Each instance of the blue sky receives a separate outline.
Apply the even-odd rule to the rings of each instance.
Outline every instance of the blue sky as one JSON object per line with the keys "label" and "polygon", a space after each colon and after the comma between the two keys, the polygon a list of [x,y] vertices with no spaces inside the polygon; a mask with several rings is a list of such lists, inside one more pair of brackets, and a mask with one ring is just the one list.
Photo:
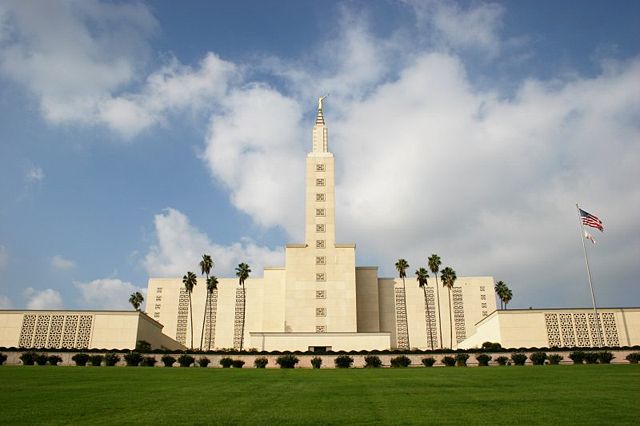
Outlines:
{"label": "blue sky", "polygon": [[507,282],[514,292],[513,307],[589,306],[589,301],[575,203],[605,220],[605,233],[592,230],[598,244],[588,247],[598,300],[601,306],[639,306],[640,234],[637,219],[640,203],[640,25],[640,5],[635,1],[520,1],[498,2],[383,1],[177,2],[0,1],[0,308],[127,308],[127,295],[145,286],[149,276],[180,276],[195,268],[202,252],[212,253],[218,276],[231,276],[235,264],[246,260],[260,276],[262,266],[283,264],[282,245],[302,239],[302,176],[317,96],[330,92],[325,111],[330,134],[330,148],[337,157],[338,240],[357,243],[359,265],[378,265],[382,276],[394,275],[393,262],[403,256],[417,269],[434,252],[461,275],[490,275]]}

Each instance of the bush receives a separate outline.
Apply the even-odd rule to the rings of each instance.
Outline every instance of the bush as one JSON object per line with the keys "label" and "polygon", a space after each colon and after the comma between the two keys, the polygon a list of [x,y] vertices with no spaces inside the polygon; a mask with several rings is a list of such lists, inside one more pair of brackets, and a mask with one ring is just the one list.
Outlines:
{"label": "bush", "polygon": [[338,355],[334,360],[335,366],[338,368],[350,368],[353,363],[353,358],[347,355]]}
{"label": "bush", "polygon": [[85,353],[76,353],[71,359],[75,362],[76,366],[86,366],[86,365],[89,360],[89,355]]}
{"label": "bush", "polygon": [[138,366],[142,360],[142,358],[143,358],[141,354],[137,352],[130,352],[124,355],[124,359],[126,363],[127,366]]}
{"label": "bush", "polygon": [[148,367],[152,367],[156,364],[157,360],[154,356],[144,356],[140,364],[142,366]]}
{"label": "bush", "polygon": [[173,367],[173,365],[176,361],[176,358],[172,356],[168,355],[164,355],[161,359],[164,365],[164,367]]}
{"label": "bush", "polygon": [[412,364],[410,358],[404,355],[400,355],[400,356],[392,358],[390,362],[392,368],[402,368],[407,367]]}
{"label": "bush", "polygon": [[553,354],[548,356],[549,364],[553,365],[557,365],[562,361],[564,357],[561,355],[557,354]]}
{"label": "bush", "polygon": [[233,363],[233,359],[232,359],[228,357],[224,357],[219,360],[220,365],[224,368],[230,368]]}
{"label": "bush", "polygon": [[139,340],[138,342],[137,340],[135,351],[144,353],[147,352],[151,352],[151,344],[148,342],[144,340]]}
{"label": "bush", "polygon": [[197,362],[200,367],[207,368],[210,362],[210,360],[209,359],[205,357],[202,357],[198,359]]}
{"label": "bush", "polygon": [[613,354],[614,353],[612,353],[608,351],[600,351],[602,352],[598,352],[598,359],[601,364],[610,364],[611,360],[615,358]]}
{"label": "bush", "polygon": [[238,360],[233,360],[232,364],[233,368],[242,368],[245,363],[243,360],[242,360],[236,359]]}
{"label": "bush", "polygon": [[377,368],[381,367],[382,363],[382,362],[378,356],[374,355],[369,355],[364,357],[365,364],[365,368]]}
{"label": "bush", "polygon": [[475,357],[478,362],[478,365],[481,366],[487,366],[489,365],[489,361],[491,361],[492,357],[486,354],[480,354]]}
{"label": "bush", "polygon": [[465,353],[458,353],[460,354],[456,354],[455,358],[456,362],[456,365],[460,367],[466,367],[467,365],[466,363],[469,357],[469,355]]}
{"label": "bush", "polygon": [[35,363],[40,366],[43,366],[47,364],[48,358],[46,354],[37,354],[35,358]]}
{"label": "bush", "polygon": [[19,358],[22,361],[23,365],[34,365],[37,354],[34,352],[30,351],[28,352],[22,353]]}
{"label": "bush", "polygon": [[585,358],[585,352],[579,351],[574,351],[569,354],[569,358],[573,361],[574,364],[581,364],[584,362]]}
{"label": "bush", "polygon": [[299,360],[296,356],[291,354],[286,354],[288,355],[283,355],[277,358],[276,363],[281,366],[279,367],[282,368],[294,368],[295,366],[299,361]]}
{"label": "bush", "polygon": [[634,364],[638,364],[640,360],[640,352],[634,352],[636,353],[631,353],[626,356],[625,359],[630,362],[628,363]]}
{"label": "bush", "polygon": [[497,361],[498,365],[503,366],[507,365],[507,363],[509,360],[509,358],[505,356],[500,356],[496,358],[496,363]]}
{"label": "bush", "polygon": [[584,359],[587,364],[596,364],[598,361],[598,353],[594,352],[586,352],[584,356]]}
{"label": "bush", "polygon": [[446,367],[451,367],[455,366],[456,361],[454,357],[448,356],[444,356],[441,361]]}
{"label": "bush", "polygon": [[515,353],[511,355],[511,359],[515,365],[524,366],[528,357],[525,354],[521,353]]}
{"label": "bush", "polygon": [[195,358],[192,356],[186,354],[182,354],[177,360],[181,368],[182,367],[189,367],[195,362]]}
{"label": "bush", "polygon": [[3,365],[4,363],[7,359],[8,358],[7,355],[0,353],[0,365]]}
{"label": "bush", "polygon": [[52,355],[47,358],[50,365],[55,366],[57,366],[61,361],[62,363],[62,359],[60,356],[56,355]]}
{"label": "bush", "polygon": [[322,362],[322,358],[318,357],[315,357],[311,359],[312,368],[317,369],[321,368]]}
{"label": "bush", "polygon": [[421,360],[422,364],[426,367],[432,367],[435,363],[436,362],[435,358],[431,357],[426,357]]}
{"label": "bush", "polygon": [[533,352],[529,357],[529,358],[532,362],[533,365],[544,365],[544,363],[547,358],[547,354],[544,352]]}
{"label": "bush", "polygon": [[268,363],[268,359],[265,357],[259,357],[254,360],[254,366],[257,368],[265,368]]}
{"label": "bush", "polygon": [[101,366],[102,362],[104,358],[102,355],[91,355],[89,359],[92,366]]}
{"label": "bush", "polygon": [[482,349],[489,351],[496,351],[501,349],[502,348],[500,343],[488,342],[484,342],[482,345]]}
{"label": "bush", "polygon": [[114,366],[121,360],[120,356],[115,353],[111,352],[107,352],[104,357],[106,366]]}

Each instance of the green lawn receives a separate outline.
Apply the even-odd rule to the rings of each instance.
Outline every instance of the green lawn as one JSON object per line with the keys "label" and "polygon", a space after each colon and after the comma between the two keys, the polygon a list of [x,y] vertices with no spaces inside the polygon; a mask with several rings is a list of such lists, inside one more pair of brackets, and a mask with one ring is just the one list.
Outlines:
{"label": "green lawn", "polygon": [[7,425],[30,424],[130,424],[134,423],[165,424],[223,423],[228,424],[393,424],[438,423],[461,424],[636,424],[640,416],[640,367],[633,365],[584,365],[524,367],[316,370],[164,368],[0,366],[0,422]]}

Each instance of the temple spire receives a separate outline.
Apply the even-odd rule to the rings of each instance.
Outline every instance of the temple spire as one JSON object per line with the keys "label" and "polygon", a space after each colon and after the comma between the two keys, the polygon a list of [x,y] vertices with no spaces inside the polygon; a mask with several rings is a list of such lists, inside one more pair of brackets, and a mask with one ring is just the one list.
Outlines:
{"label": "temple spire", "polygon": [[323,114],[323,101],[327,96],[326,94],[325,96],[319,97],[318,100],[318,108],[316,120],[315,124],[318,125],[323,125],[325,124]]}
{"label": "temple spire", "polygon": [[325,124],[323,113],[323,100],[328,96],[323,96],[318,98],[318,109],[315,124],[313,128],[313,138],[312,153],[328,153],[328,130]]}

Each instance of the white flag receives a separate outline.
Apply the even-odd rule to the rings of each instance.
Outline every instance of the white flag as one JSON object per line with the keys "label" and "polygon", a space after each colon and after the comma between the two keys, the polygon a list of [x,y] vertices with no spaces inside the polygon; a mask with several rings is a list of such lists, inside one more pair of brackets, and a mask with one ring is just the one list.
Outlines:
{"label": "white flag", "polygon": [[590,233],[585,230],[584,233],[584,237],[589,240],[594,244],[596,244],[596,242],[594,238]]}

